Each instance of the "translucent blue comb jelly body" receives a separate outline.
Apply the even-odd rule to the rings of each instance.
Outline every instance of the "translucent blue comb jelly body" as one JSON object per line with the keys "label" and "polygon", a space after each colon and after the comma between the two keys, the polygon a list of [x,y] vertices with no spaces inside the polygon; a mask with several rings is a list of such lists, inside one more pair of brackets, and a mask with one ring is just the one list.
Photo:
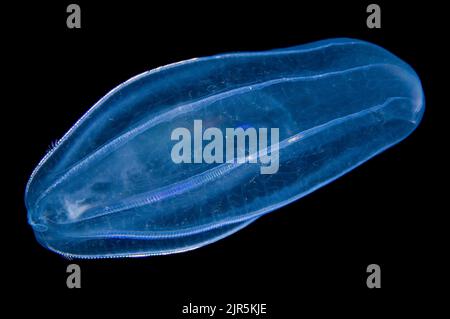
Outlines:
{"label": "translucent blue comb jelly body", "polygon": [[[48,249],[69,257],[91,258],[144,256],[175,253],[195,249],[229,235],[246,226],[260,216],[300,198],[337,178],[408,136],[418,125],[424,111],[424,97],[419,78],[410,66],[381,47],[355,39],[332,39],[305,45],[262,52],[233,53],[193,59],[154,69],[134,77],[112,90],[89,110],[42,160],[32,174],[27,186],[25,198],[29,224],[33,227],[37,240]],[[268,174],[263,170],[272,167]]]}

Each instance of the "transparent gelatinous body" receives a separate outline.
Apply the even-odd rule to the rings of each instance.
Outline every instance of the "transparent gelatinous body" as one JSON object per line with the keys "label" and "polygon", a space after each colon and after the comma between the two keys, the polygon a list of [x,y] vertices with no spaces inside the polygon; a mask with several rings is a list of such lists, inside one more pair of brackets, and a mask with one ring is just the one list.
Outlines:
{"label": "transparent gelatinous body", "polygon": [[[40,243],[55,252],[74,257],[107,257],[142,256],[180,252],[205,245],[237,231],[262,215],[285,205],[328,183],[409,135],[419,123],[424,110],[424,97],[418,77],[408,65],[387,51],[373,44],[353,39],[332,39],[306,45],[263,52],[233,53],[183,61],[140,74],[115,88],[90,109],[43,159],[33,173],[26,188],[26,203],[29,221]],[[262,174],[258,165],[247,163],[173,163],[171,150],[175,142],[171,140],[171,131],[180,127],[192,129],[194,120],[203,120],[203,129],[214,127],[221,129],[248,126],[256,128],[279,128],[279,170],[273,174]]]}

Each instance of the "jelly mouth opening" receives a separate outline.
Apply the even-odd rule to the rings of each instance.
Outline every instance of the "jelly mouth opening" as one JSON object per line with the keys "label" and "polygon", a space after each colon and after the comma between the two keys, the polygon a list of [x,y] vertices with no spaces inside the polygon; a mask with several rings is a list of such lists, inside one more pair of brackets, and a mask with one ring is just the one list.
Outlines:
{"label": "jelly mouth opening", "polygon": [[45,224],[33,221],[31,217],[29,215],[28,221],[29,225],[33,228],[34,231],[39,232],[44,232],[48,230],[48,226],[45,225]]}
{"label": "jelly mouth opening", "polygon": [[48,230],[48,227],[46,225],[40,224],[34,224],[30,223],[30,224],[35,231],[40,232],[44,232]]}

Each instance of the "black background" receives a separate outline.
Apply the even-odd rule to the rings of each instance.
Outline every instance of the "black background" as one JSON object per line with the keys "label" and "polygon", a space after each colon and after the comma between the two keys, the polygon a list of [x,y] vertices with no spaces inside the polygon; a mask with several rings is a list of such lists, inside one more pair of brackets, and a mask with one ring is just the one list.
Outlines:
{"label": "black background", "polygon": [[[446,128],[437,122],[444,119],[445,100],[437,96],[445,84],[437,75],[442,68],[441,46],[444,36],[439,13],[442,9],[435,4],[388,3],[377,1],[382,11],[382,29],[368,29],[366,23],[368,2],[268,2],[179,3],[172,1],[156,4],[127,1],[94,4],[89,1],[74,1],[81,6],[82,28],[69,30],[66,26],[66,8],[69,2],[55,4],[41,3],[20,6],[4,14],[14,16],[8,30],[13,56],[5,62],[14,68],[13,84],[14,102],[5,112],[4,127],[10,127],[5,139],[12,143],[6,147],[10,163],[6,172],[9,178],[3,200],[8,204],[4,212],[11,220],[4,220],[7,239],[3,263],[10,267],[5,275],[9,294],[27,301],[15,309],[20,312],[28,308],[44,315],[74,313],[118,314],[148,318],[204,318],[181,315],[181,306],[188,303],[222,305],[229,303],[267,303],[269,315],[264,318],[284,318],[302,314],[307,311],[365,315],[376,312],[384,314],[387,306],[396,306],[399,312],[417,307],[414,299],[433,290],[428,285],[439,283],[445,272],[444,264],[437,260],[447,251],[438,249],[439,219],[444,210],[438,206],[438,180],[444,179],[438,155],[444,144],[438,139]],[[232,51],[262,50],[301,44],[333,37],[351,37],[371,41],[386,48],[410,64],[421,78],[426,98],[426,112],[420,127],[407,139],[329,185],[300,200],[264,217],[232,236],[198,250],[176,255],[134,259],[79,260],[69,261],[43,248],[35,241],[31,228],[27,225],[23,194],[27,179],[52,142],[61,137],[84,112],[112,88],[131,77],[148,69],[194,57]],[[82,290],[66,288],[66,266],[74,261],[82,268]],[[369,290],[366,285],[366,267],[373,263],[380,264],[382,272],[382,288]]]}

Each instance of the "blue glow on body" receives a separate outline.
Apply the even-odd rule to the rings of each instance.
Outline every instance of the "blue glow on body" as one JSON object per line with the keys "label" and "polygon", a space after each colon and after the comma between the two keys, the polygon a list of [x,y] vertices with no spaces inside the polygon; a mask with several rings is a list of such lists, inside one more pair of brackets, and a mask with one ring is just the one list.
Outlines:
{"label": "blue glow on body", "polygon": [[[143,256],[175,253],[197,248],[229,235],[249,224],[260,216],[300,198],[337,178],[408,136],[418,126],[424,111],[424,97],[419,78],[411,67],[381,47],[363,41],[351,39],[332,39],[295,47],[261,52],[232,53],[193,59],[158,68],[141,74],[116,87],[91,108],[64,136],[42,160],[32,174],[27,186],[25,198],[29,220],[41,245],[66,256],[90,258]],[[202,119],[204,128],[279,128],[279,170],[271,175],[261,174],[258,165],[229,163],[188,163],[175,164],[171,159],[171,132],[178,127],[191,128],[196,119]]]}

